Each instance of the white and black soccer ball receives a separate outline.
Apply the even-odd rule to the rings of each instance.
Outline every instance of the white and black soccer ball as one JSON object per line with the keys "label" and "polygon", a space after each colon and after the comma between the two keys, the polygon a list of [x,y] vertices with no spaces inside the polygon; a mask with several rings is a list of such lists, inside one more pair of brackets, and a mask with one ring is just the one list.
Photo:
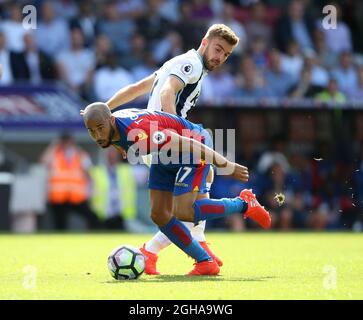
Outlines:
{"label": "white and black soccer ball", "polygon": [[145,265],[145,258],[139,249],[134,247],[130,245],[121,245],[121,246],[113,250],[109,256],[107,263],[109,271],[112,277],[117,280],[127,280],[136,279],[141,276],[144,271]]}

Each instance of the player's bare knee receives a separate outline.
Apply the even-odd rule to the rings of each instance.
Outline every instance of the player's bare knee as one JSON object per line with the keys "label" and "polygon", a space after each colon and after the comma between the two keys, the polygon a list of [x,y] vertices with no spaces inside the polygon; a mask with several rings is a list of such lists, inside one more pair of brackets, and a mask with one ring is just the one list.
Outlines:
{"label": "player's bare knee", "polygon": [[168,223],[171,217],[171,213],[164,210],[153,210],[152,208],[150,215],[151,218],[154,223],[159,226],[162,226]]}

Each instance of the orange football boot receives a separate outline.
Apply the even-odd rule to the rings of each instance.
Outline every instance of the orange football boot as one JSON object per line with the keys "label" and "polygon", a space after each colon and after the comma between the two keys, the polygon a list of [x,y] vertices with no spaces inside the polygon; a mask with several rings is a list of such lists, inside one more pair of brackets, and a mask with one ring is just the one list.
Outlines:
{"label": "orange football boot", "polygon": [[186,275],[193,276],[202,276],[206,275],[215,276],[219,274],[220,269],[216,261],[214,260],[206,260],[208,261],[199,262],[198,264],[198,262],[194,264],[195,266],[193,270]]}
{"label": "orange football boot", "polygon": [[157,254],[155,254],[146,250],[145,247],[145,243],[141,249],[140,247],[140,250],[145,257],[145,271],[144,269],[145,274],[152,275],[158,275],[161,273],[157,271],[156,266],[156,265],[158,258]]}
{"label": "orange football boot", "polygon": [[222,260],[215,255],[211,250],[208,245],[207,242],[203,241],[198,243],[206,250],[208,254],[212,259],[216,261],[219,267],[223,266],[223,264]]}
{"label": "orange football boot", "polygon": [[247,210],[244,214],[244,218],[250,218],[258,224],[263,228],[268,230],[271,226],[271,218],[268,211],[257,201],[256,196],[257,195],[253,194],[251,189],[245,189],[241,191],[240,196],[241,199],[247,202],[248,206]]}

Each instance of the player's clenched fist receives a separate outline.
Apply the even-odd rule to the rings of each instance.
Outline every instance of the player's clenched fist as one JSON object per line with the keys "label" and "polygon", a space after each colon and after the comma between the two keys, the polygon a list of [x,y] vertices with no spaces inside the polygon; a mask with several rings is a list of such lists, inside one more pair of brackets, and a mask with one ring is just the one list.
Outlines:
{"label": "player's clenched fist", "polygon": [[234,163],[234,170],[232,174],[233,177],[242,182],[246,182],[250,179],[249,178],[248,168],[243,166],[236,163]]}

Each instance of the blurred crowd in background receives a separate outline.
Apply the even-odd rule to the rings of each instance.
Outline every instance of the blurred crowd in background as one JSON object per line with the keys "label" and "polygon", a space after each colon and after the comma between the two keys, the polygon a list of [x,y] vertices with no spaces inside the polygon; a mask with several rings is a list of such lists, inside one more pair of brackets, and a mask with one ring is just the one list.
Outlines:
{"label": "blurred crowd in background", "polygon": [[[363,69],[362,42],[359,36],[363,33],[363,24],[360,13],[363,9],[362,1],[345,1],[341,3],[328,1],[294,0],[268,0],[264,1],[240,0],[229,1],[217,0],[122,0],[100,1],[77,0],[40,1],[3,1],[0,5],[0,59],[4,70],[0,85],[27,80],[33,83],[50,80],[60,80],[89,101],[100,100],[105,101],[119,88],[147,76],[159,68],[166,60],[192,48],[197,48],[208,26],[216,22],[224,23],[232,28],[240,38],[240,43],[225,66],[207,77],[204,83],[200,102],[205,104],[218,102],[223,103],[251,99],[291,97],[295,99],[310,98],[322,102],[333,102],[341,104],[347,101],[355,101],[363,98]],[[37,28],[33,32],[25,30],[22,25],[22,5],[34,3],[38,13]],[[337,8],[337,29],[324,29],[322,23],[324,16],[322,9],[327,2]]]}
{"label": "blurred crowd in background", "polygon": [[[239,162],[248,166],[252,173],[247,187],[252,188],[262,202],[270,210],[274,228],[282,230],[299,229],[328,230],[349,230],[362,231],[363,213],[363,144],[358,148],[356,153],[352,152],[352,147],[344,144],[341,140],[337,139],[335,144],[329,141],[321,141],[307,150],[303,151],[283,135],[273,137],[268,147],[259,150],[251,143],[245,144],[238,158]],[[225,176],[217,176],[212,188],[212,196],[220,198],[227,196],[237,196],[240,190],[246,186]],[[242,230],[246,227],[254,227],[247,221],[243,221],[236,215],[225,222],[233,230],[237,231]],[[284,202],[280,205],[276,195],[283,194]]]}
{"label": "blurred crowd in background", "polygon": [[[322,103],[333,103],[342,108],[349,102],[363,105],[363,18],[363,2],[350,0],[341,2],[302,0],[269,0],[263,1],[241,0],[228,1],[216,0],[116,0],[110,1],[60,0],[56,1],[1,1],[0,6],[0,63],[3,67],[2,86],[22,82],[38,85],[50,81],[61,81],[86,101],[107,101],[118,89],[152,74],[167,60],[192,48],[197,48],[209,25],[213,23],[223,23],[231,27],[240,38],[240,43],[223,67],[211,73],[205,78],[198,103],[201,107],[246,104],[255,105],[269,99],[308,99]],[[271,212],[275,229],[347,229],[362,230],[363,194],[363,144],[346,145],[315,141],[303,152],[291,152],[292,138],[285,133],[259,145],[247,140],[240,144],[237,160],[250,168],[252,175],[249,185]],[[212,189],[212,197],[237,196],[244,185],[225,177],[217,176]],[[117,210],[109,217],[136,217],[129,205],[133,195],[116,200],[121,193],[116,191],[103,207],[103,219],[115,200]],[[25,30],[22,25],[22,7],[26,4],[35,4],[38,13],[37,30]],[[255,227],[237,215],[209,226],[237,231]],[[332,3],[337,9],[337,29],[324,29],[322,7]],[[100,204],[91,197],[83,200],[94,204],[80,209],[81,214],[89,220],[91,227],[99,228],[95,215]],[[64,229],[63,214],[53,207],[57,229]],[[280,206],[273,197],[278,193],[285,194],[285,203]],[[118,218],[108,222],[109,227],[124,228]],[[113,172],[108,181],[115,184],[117,174]],[[144,173],[140,173],[140,185],[144,184]],[[101,193],[107,189],[99,179]],[[87,163],[85,171],[91,170],[93,164]],[[93,170],[93,177],[101,179],[97,172]],[[131,173],[124,172],[123,179],[127,179]]]}

